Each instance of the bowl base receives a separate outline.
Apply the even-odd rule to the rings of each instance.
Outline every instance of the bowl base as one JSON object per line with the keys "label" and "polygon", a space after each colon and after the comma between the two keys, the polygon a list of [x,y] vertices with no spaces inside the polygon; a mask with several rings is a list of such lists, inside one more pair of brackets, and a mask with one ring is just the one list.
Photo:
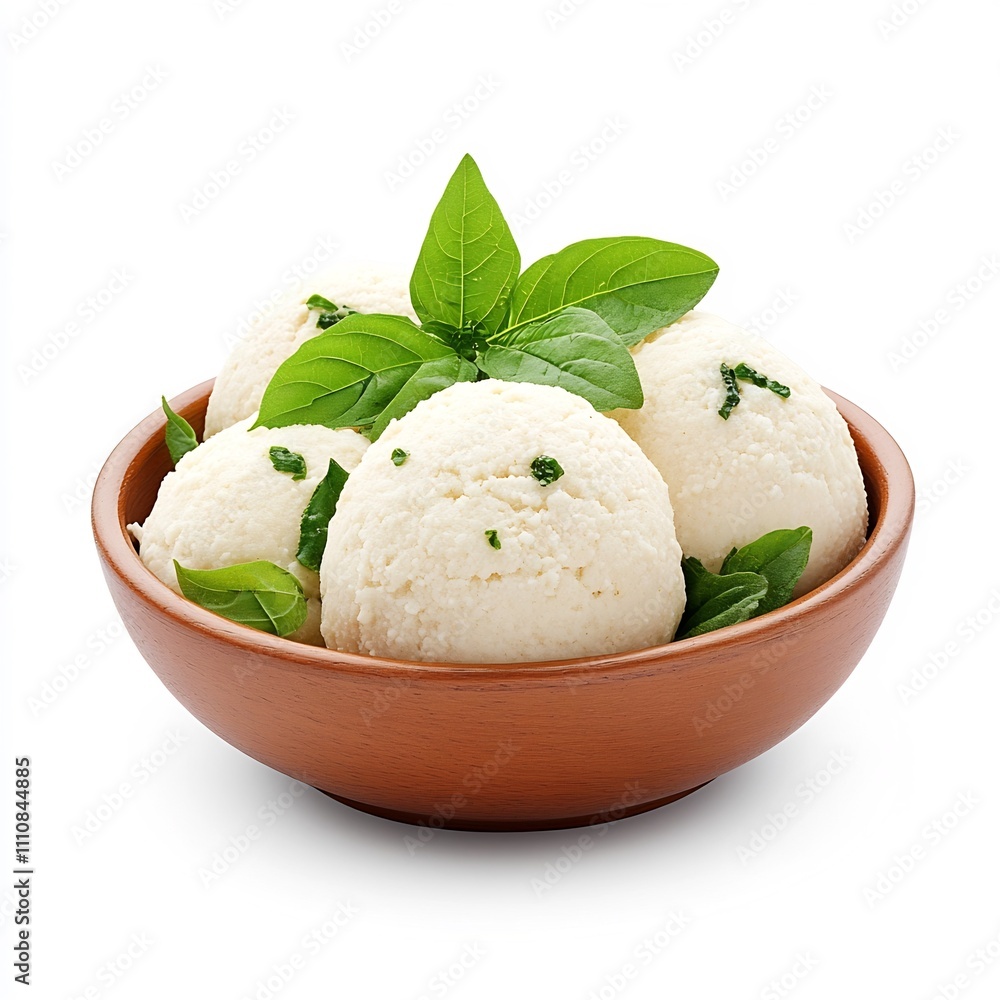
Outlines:
{"label": "bowl base", "polygon": [[333,799],[360,811],[386,819],[415,826],[475,832],[521,832],[566,829],[593,826],[604,822],[615,821],[647,812],[681,799],[704,787],[714,778],[688,789],[659,799],[624,808],[618,807],[611,811],[594,815],[537,819],[463,819],[457,816],[445,821],[440,815],[430,817],[415,813],[390,809],[357,801],[318,789]]}

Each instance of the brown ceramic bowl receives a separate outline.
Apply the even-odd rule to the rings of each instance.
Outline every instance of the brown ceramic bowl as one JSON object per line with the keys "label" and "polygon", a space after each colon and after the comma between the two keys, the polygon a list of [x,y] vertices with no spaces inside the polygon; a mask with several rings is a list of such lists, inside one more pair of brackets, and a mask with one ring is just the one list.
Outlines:
{"label": "brown ceramic bowl", "polygon": [[[359,809],[393,819],[458,829],[515,830],[569,827],[619,818],[669,803],[769,749],[801,726],[832,696],[859,662],[884,617],[902,567],[914,509],[914,485],[905,457],[887,432],[863,410],[833,395],[855,438],[871,509],[869,540],[857,558],[836,577],[782,609],[725,630],[662,646],[572,661],[490,665],[433,664],[396,661],[301,645],[230,622],[177,596],[142,565],[125,524],[146,519],[170,462],[161,411],[146,417],[115,449],[97,479],[93,503],[93,527],[105,577],[125,625],[140,652],[173,695],[202,722],[236,748]],[[201,433],[211,381],[173,399],[172,406]]]}

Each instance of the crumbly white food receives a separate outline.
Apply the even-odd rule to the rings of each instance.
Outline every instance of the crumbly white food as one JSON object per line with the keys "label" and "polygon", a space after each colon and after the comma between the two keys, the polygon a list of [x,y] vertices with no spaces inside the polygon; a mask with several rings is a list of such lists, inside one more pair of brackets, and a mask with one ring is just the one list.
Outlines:
{"label": "crumbly white food", "polygon": [[[728,552],[772,530],[807,525],[814,531],[810,560],[796,590],[796,597],[836,574],[859,552],[867,535],[867,503],[861,471],[848,426],[820,385],[770,344],[715,316],[693,311],[671,325],[653,333],[632,350],[646,399],[640,410],[618,410],[612,414],[649,457],[669,485],[678,539],[685,555],[696,557],[715,572]],[[741,401],[726,421],[717,413],[726,398],[719,367],[723,361],[733,367],[742,362],[792,389],[789,399],[741,381]]]}
{"label": "crumbly white food", "polygon": [[[488,380],[455,385],[434,395],[389,427],[367,452],[343,490],[320,569],[324,639],[332,648],[411,660],[480,663],[538,661],[613,653],[670,641],[684,609],[684,588],[668,490],[658,472],[620,427],[581,398],[559,388]],[[544,487],[531,475],[531,462],[543,454],[558,461],[565,475]],[[408,454],[401,466],[391,460],[397,448]],[[488,533],[495,531],[500,549],[491,546]]]}
{"label": "crumbly white food", "polygon": [[403,315],[418,320],[410,304],[407,275],[397,269],[371,265],[340,265],[305,282],[302,290],[287,296],[253,326],[243,341],[235,346],[216,380],[206,413],[205,438],[209,437],[257,411],[266,386],[281,363],[294,353],[306,340],[323,332],[316,325],[316,312],[310,314],[304,303],[313,294],[322,295],[339,306],[346,306],[359,312]]}
{"label": "crumbly white food", "polygon": [[[255,419],[255,414],[215,435],[181,458],[161,484],[156,501],[143,526],[129,524],[129,530],[140,543],[139,557],[158,579],[180,594],[173,559],[188,569],[214,569],[264,559],[296,575],[308,600],[309,618],[289,638],[322,646],[320,632],[319,583],[317,574],[303,567],[296,559],[302,514],[333,457],[348,473],[357,467],[369,441],[351,429],[331,430],[321,426],[305,425],[247,431]],[[274,468],[269,455],[270,446],[282,446],[305,457],[307,476],[299,481]]]}

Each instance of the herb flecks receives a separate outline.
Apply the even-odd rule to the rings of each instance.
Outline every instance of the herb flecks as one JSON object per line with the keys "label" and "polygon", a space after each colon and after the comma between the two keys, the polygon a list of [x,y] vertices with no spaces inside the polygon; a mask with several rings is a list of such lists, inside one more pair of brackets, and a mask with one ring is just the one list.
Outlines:
{"label": "herb flecks", "polygon": [[300,539],[296,557],[300,564],[318,573],[326,545],[330,520],[334,516],[341,493],[348,478],[348,474],[332,457],[329,462],[327,474],[314,491],[303,513],[300,524]]}
{"label": "herb flecks", "polygon": [[720,371],[726,392],[725,402],[718,412],[723,419],[728,420],[732,411],[740,402],[740,393],[734,369],[723,362],[720,366]]}
{"label": "herb flecks", "polygon": [[391,454],[391,459],[394,465],[398,467],[402,466],[409,456],[409,453],[400,448],[395,448]]}
{"label": "herb flecks", "polygon": [[484,533],[488,543],[494,550],[500,550],[502,546],[499,536],[498,531],[494,529],[487,529]]}
{"label": "herb flecks", "polygon": [[546,455],[541,455],[532,461],[530,468],[532,476],[544,487],[552,484],[564,475],[564,470],[557,460]]}
{"label": "herb flecks", "polygon": [[305,459],[301,454],[293,452],[282,446],[272,446],[269,450],[269,456],[274,469],[279,472],[289,473],[294,481],[301,481],[307,476],[307,469]]}
{"label": "herb flecks", "polygon": [[306,302],[306,306],[311,310],[319,310],[316,326],[324,330],[328,329],[348,316],[353,314],[357,311],[345,306],[339,306],[323,296],[314,293]]}
{"label": "herb flecks", "polygon": [[720,366],[720,371],[726,394],[724,404],[718,411],[720,416],[727,420],[735,407],[739,404],[741,399],[739,381],[748,382],[758,387],[767,389],[779,396],[787,399],[791,392],[790,388],[758,372],[743,361],[732,368],[724,362]]}
{"label": "herb flecks", "polygon": [[759,373],[745,363],[740,363],[734,370],[736,377],[741,380],[750,382],[758,387],[767,389],[784,398],[788,398],[791,392],[790,388]]}

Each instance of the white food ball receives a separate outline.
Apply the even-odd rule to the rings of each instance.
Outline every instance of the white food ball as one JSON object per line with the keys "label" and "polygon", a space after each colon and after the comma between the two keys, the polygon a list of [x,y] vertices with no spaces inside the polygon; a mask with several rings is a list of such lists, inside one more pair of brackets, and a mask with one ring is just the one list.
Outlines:
{"label": "white food ball", "polygon": [[[409,660],[480,663],[538,661],[614,653],[670,641],[684,608],[684,586],[668,490],[658,472],[620,427],[581,398],[560,388],[486,380],[457,384],[439,392],[390,425],[368,451],[346,485],[331,526],[320,574],[323,599],[323,635],[329,647]],[[557,460],[565,475],[545,487],[531,474],[531,463],[541,455]],[[408,456],[399,466],[392,459],[398,448]],[[488,533],[495,531],[499,549],[492,546]]]}
{"label": "white food ball", "polygon": [[[322,646],[320,632],[319,581],[316,573],[303,567],[296,559],[302,514],[333,457],[348,473],[357,466],[368,445],[367,439],[351,429],[331,430],[314,424],[250,430],[256,414],[222,431],[182,457],[162,483],[153,507],[143,526],[129,525],[129,530],[140,543],[139,557],[155,576],[176,592],[181,594],[172,560],[189,569],[214,569],[257,560],[270,561],[295,575],[302,585],[310,609],[306,622],[288,638]],[[269,453],[271,446],[281,446],[304,456],[307,476],[299,481],[273,467]]]}
{"label": "white food ball", "polygon": [[417,321],[409,296],[409,276],[394,268],[367,264],[340,265],[303,282],[301,290],[284,298],[254,324],[243,341],[235,346],[217,378],[210,398],[205,421],[205,438],[209,437],[258,410],[265,388],[278,367],[307,340],[325,331],[316,326],[316,313],[310,314],[304,303],[312,294],[319,294],[340,306],[346,306],[359,312],[403,315]]}
{"label": "white food ball", "polygon": [[[847,424],[817,382],[768,343],[713,315],[692,311],[675,323],[653,333],[632,350],[646,399],[640,410],[618,410],[612,414],[658,468],[670,489],[678,540],[685,554],[699,558],[709,570],[717,571],[727,553],[773,530],[808,526],[813,530],[812,554],[794,595],[802,595],[839,572],[862,548],[867,534],[867,503],[861,471]],[[741,401],[726,421],[718,413],[726,397],[719,366],[722,361],[733,367],[742,362],[791,389],[789,399],[741,380]]]}

